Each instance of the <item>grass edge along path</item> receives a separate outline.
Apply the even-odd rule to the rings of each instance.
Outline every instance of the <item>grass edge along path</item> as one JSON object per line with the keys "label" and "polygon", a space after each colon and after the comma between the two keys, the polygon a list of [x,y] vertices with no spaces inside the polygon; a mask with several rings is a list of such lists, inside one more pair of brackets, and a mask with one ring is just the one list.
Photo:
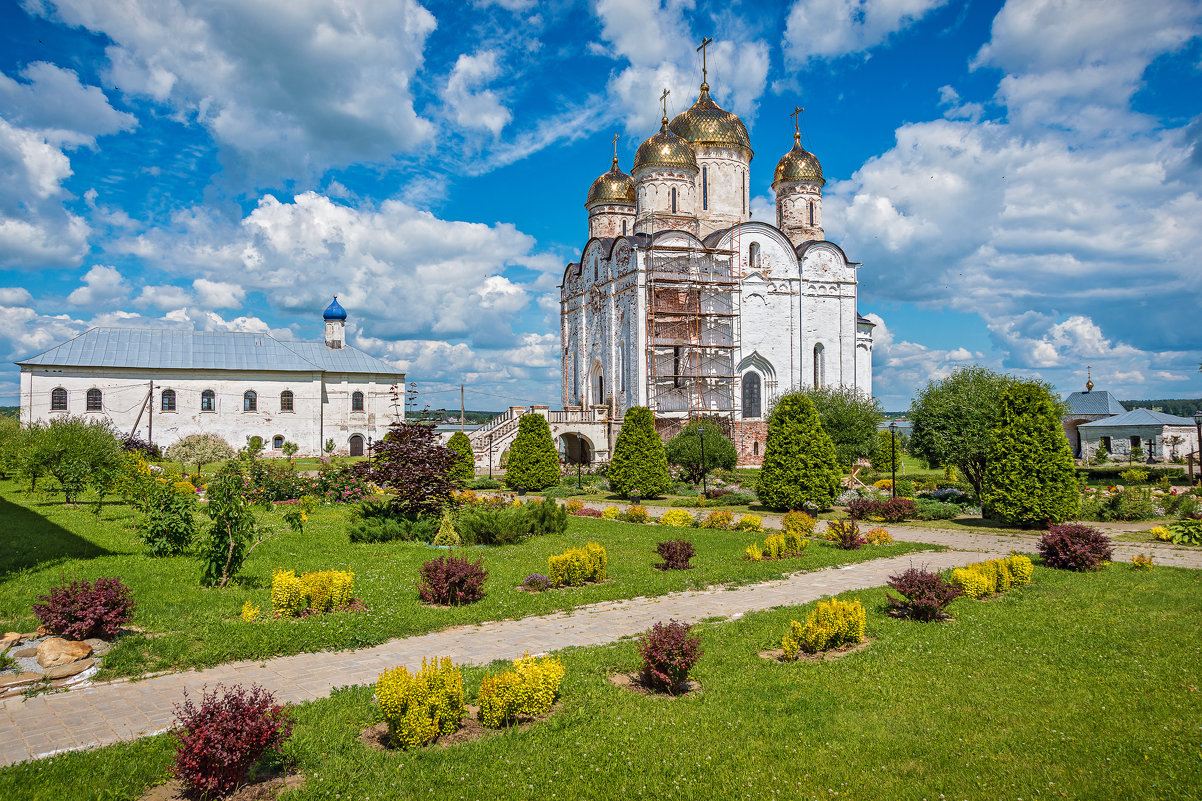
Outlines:
{"label": "grass edge along path", "polygon": [[416,671],[423,656],[450,656],[458,663],[482,664],[565,647],[596,645],[641,633],[655,622],[672,618],[691,622],[809,601],[850,590],[882,586],[888,577],[914,564],[928,564],[934,569],[944,569],[990,557],[986,554],[930,552],[882,558],[859,564],[794,575],[776,581],[733,588],[713,588],[595,604],[568,612],[465,626],[392,641],[356,651],[322,652],[230,663],[209,669],[165,675],[138,681],[96,685],[66,693],[0,701],[0,764],[4,765],[57,752],[129,740],[161,731],[170,724],[172,705],[181,701],[185,689],[195,696],[204,685],[256,682],[277,693],[279,700],[295,704],[327,696],[335,687],[373,682],[382,670],[402,664]]}
{"label": "grass edge along path", "polygon": [[[633,641],[560,651],[567,668],[558,713],[527,731],[497,733],[473,744],[399,752],[368,751],[356,737],[374,718],[371,686],[341,687],[330,698],[298,706],[296,731],[282,758],[306,775],[306,785],[288,798],[715,798],[1041,798],[1198,797],[1202,768],[1196,752],[1197,721],[1202,718],[1198,645],[1191,623],[1201,611],[1198,572],[1168,569],[1141,571],[1114,564],[1095,574],[1074,574],[1037,567],[1032,585],[984,602],[960,598],[949,609],[955,620],[937,625],[889,619],[881,588],[843,593],[843,599],[860,598],[868,611],[869,649],[833,662],[782,664],[761,660],[755,653],[777,645],[790,619],[803,619],[808,609],[799,605],[753,612],[739,620],[699,625],[705,653],[694,671],[702,692],[682,699],[647,698],[610,686],[607,675],[634,669],[638,660]],[[0,796],[42,800],[135,798],[164,780],[171,758],[170,739],[162,736],[0,769]],[[478,690],[482,668],[464,669],[468,700]]]}

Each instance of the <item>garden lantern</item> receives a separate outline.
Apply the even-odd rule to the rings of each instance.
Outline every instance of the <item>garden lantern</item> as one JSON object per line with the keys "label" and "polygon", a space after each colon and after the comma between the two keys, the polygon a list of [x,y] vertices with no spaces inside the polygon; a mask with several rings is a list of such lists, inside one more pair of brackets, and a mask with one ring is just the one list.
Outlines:
{"label": "garden lantern", "polygon": [[897,422],[893,421],[888,426],[891,436],[891,471],[892,475],[891,484],[891,494],[892,498],[896,498],[896,439],[898,427]]}

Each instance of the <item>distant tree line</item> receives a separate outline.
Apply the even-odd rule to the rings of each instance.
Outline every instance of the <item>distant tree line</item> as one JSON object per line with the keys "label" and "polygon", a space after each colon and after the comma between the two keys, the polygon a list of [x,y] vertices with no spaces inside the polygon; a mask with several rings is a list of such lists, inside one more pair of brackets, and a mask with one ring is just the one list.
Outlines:
{"label": "distant tree line", "polygon": [[1202,399],[1155,399],[1153,400],[1123,400],[1119,402],[1129,411],[1138,408],[1149,408],[1161,411],[1165,413],[1185,417],[1192,417],[1195,411],[1202,409]]}

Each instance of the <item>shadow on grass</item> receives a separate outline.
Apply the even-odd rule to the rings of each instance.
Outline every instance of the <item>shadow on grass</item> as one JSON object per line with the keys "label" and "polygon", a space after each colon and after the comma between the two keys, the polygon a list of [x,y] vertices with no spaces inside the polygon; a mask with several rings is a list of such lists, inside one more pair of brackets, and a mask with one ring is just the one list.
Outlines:
{"label": "shadow on grass", "polygon": [[0,531],[4,531],[3,546],[0,550],[0,579],[17,572],[33,567],[42,567],[72,559],[87,559],[108,555],[110,551],[62,527],[30,509],[0,497]]}

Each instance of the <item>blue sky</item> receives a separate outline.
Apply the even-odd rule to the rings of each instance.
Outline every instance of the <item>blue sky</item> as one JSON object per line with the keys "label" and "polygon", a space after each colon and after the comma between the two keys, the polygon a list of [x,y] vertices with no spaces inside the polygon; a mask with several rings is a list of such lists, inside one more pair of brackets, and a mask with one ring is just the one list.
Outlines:
{"label": "blue sky", "polygon": [[[320,337],[320,312],[334,293],[349,311],[350,342],[405,369],[432,406],[454,405],[463,380],[471,409],[558,399],[558,281],[586,239],[585,195],[591,180],[608,168],[613,133],[624,168],[659,120],[658,94],[667,86],[671,114],[692,105],[701,76],[696,43],[711,35],[709,80],[717,101],[744,118],[752,136],[754,216],[772,221],[771,171],[791,143],[791,108],[804,105],[804,141],[825,167],[825,233],[861,263],[861,312],[878,319],[875,390],[888,409],[905,408],[915,388],[967,362],[1044,378],[1067,392],[1080,387],[1088,363],[1098,385],[1124,397],[1199,397],[1202,344],[1195,319],[1202,295],[1202,6],[1195,0],[794,0],[782,3],[621,0],[340,3],[299,0],[25,0],[0,10],[0,355],[10,361],[37,353],[96,324],[258,330],[302,340]],[[17,370],[0,370],[0,405],[17,403]]]}

